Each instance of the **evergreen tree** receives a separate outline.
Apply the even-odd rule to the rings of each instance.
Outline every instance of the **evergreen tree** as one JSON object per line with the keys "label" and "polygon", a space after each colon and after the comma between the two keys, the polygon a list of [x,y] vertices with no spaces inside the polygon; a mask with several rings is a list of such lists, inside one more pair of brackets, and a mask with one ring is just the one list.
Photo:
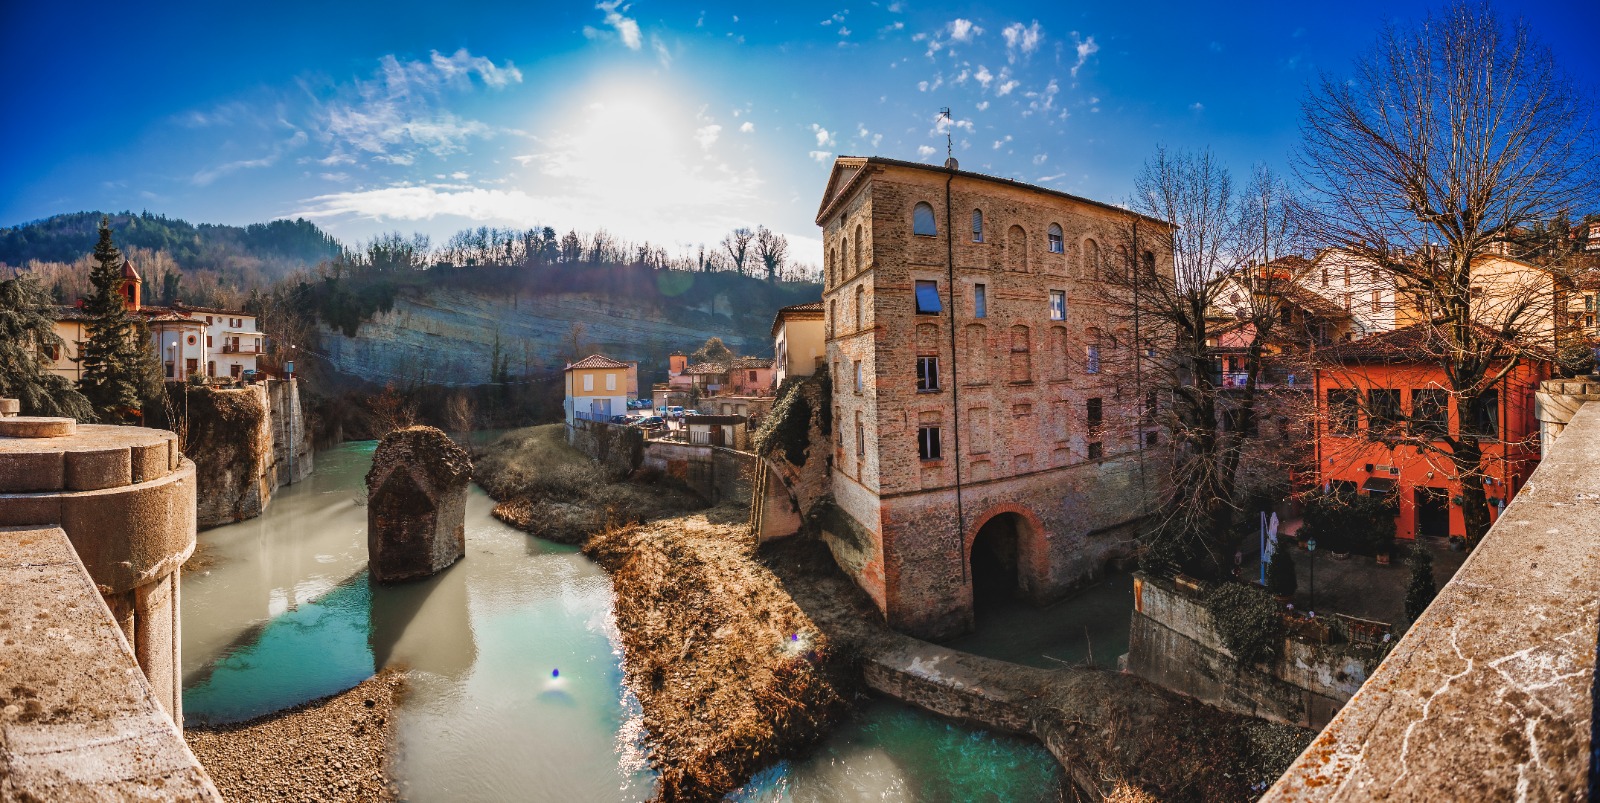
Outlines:
{"label": "evergreen tree", "polygon": [[90,277],[92,292],[83,305],[88,317],[88,336],[77,358],[83,370],[78,386],[101,420],[112,423],[129,423],[141,419],[143,403],[160,392],[160,375],[150,348],[148,330],[142,321],[131,320],[125,307],[123,270],[126,261],[113,242],[108,220],[103,217],[99,231],[99,240],[93,252],[94,265]]}
{"label": "evergreen tree", "polygon": [[1409,620],[1415,622],[1436,596],[1437,590],[1433,574],[1433,558],[1422,545],[1413,545],[1409,562],[1410,574],[1405,597],[1405,611]]}
{"label": "evergreen tree", "polygon": [[50,354],[64,345],[55,333],[53,317],[50,313],[50,297],[32,276],[24,273],[12,279],[0,282],[0,397],[15,398],[20,401],[22,413],[28,415],[71,417],[83,421],[94,421],[93,412],[86,398],[64,378],[49,372]]}
{"label": "evergreen tree", "polygon": [[1266,574],[1267,589],[1276,596],[1292,596],[1297,589],[1297,581],[1296,568],[1287,545],[1280,542],[1268,563]]}

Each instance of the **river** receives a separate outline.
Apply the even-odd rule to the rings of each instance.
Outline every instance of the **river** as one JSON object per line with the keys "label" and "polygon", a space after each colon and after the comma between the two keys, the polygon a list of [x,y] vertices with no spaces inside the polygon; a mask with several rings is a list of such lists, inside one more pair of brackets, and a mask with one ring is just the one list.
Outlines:
{"label": "river", "polygon": [[[185,721],[190,724],[238,722],[351,688],[381,667],[405,667],[411,684],[397,711],[394,771],[406,799],[417,801],[631,801],[648,799],[654,784],[637,704],[624,687],[608,577],[574,548],[534,539],[491,518],[492,501],[473,485],[466,514],[467,556],[431,580],[399,586],[373,586],[367,582],[363,481],[375,443],[358,441],[318,454],[317,471],[305,482],[281,489],[262,518],[201,532],[198,554],[182,576]],[[946,800],[1046,801],[1062,799],[1063,772],[1045,749],[1029,740],[960,727],[901,704],[872,700],[807,758],[771,766],[731,797],[739,801]]]}

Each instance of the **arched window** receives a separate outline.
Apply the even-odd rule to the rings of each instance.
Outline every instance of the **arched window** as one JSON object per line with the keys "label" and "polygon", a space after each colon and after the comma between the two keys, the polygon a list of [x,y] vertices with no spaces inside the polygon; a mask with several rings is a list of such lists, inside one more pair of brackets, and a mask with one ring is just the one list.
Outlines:
{"label": "arched window", "polygon": [[840,256],[846,261],[838,266],[839,281],[842,282],[854,274],[847,269],[850,251],[850,242],[848,236],[841,238]]}
{"label": "arched window", "polygon": [[972,242],[984,242],[983,231],[983,215],[981,210],[974,209],[972,215]]}
{"label": "arched window", "polygon": [[1086,278],[1097,278],[1099,274],[1099,247],[1096,241],[1092,239],[1086,239],[1083,246],[1083,257],[1082,276]]}
{"label": "arched window", "polygon": [[825,271],[827,278],[827,283],[830,288],[838,282],[835,273],[837,266],[837,249],[830,249],[826,262]]}
{"label": "arched window", "polygon": [[858,224],[855,231],[854,270],[858,272],[863,269],[863,261],[862,257],[863,247],[863,227]]}
{"label": "arched window", "polygon": [[1057,224],[1053,223],[1049,226],[1047,235],[1048,239],[1048,248],[1051,253],[1064,253],[1064,248],[1063,233],[1061,227]]}
{"label": "arched window", "polygon": [[1155,258],[1153,252],[1145,251],[1142,255],[1142,267],[1147,276],[1154,276],[1155,270]]}
{"label": "arched window", "polygon": [[1028,258],[1026,234],[1020,226],[1013,225],[1008,231],[1007,240],[1007,261],[1010,269],[1026,272],[1028,268]]}
{"label": "arched window", "polygon": [[858,331],[866,327],[866,320],[864,316],[865,304],[864,305],[865,289],[864,285],[858,284],[855,291],[854,300],[854,306],[855,326]]}
{"label": "arched window", "polygon": [[827,337],[831,339],[836,331],[837,321],[837,304],[836,300],[829,300],[829,308],[827,316]]}
{"label": "arched window", "polygon": [[913,215],[913,234],[920,236],[937,236],[936,220],[933,207],[925,202],[919,202],[914,206]]}

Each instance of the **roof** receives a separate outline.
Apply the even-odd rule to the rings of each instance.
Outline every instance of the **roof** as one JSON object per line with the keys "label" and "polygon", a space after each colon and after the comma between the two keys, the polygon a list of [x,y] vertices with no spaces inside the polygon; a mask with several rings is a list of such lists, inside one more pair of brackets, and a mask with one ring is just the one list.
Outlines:
{"label": "roof", "polygon": [[[1441,362],[1447,355],[1447,344],[1442,324],[1432,323],[1419,323],[1318,350],[1316,355],[1320,363],[1387,363],[1396,364]],[[1509,347],[1508,355],[1519,354],[1545,360],[1553,359],[1553,355],[1545,354],[1537,346],[1518,345]],[[1505,342],[1498,334],[1486,327],[1478,326],[1478,336],[1485,340]]]}
{"label": "roof", "polygon": [[768,358],[752,356],[745,356],[736,358],[732,362],[731,367],[746,369],[772,368],[774,362],[772,358]]}
{"label": "roof", "polygon": [[[1014,187],[1137,217],[1164,226],[1170,226],[1167,222],[1114,205],[1060,191],[1009,179],[954,168],[882,157],[838,156],[836,160],[815,221],[821,227],[837,202],[850,195],[856,184],[871,172],[865,168],[872,166],[884,166],[904,168],[955,176]],[[847,179],[840,181],[840,175],[845,170],[853,171]]]}
{"label": "roof", "polygon": [[771,336],[776,337],[777,331],[780,326],[786,319],[803,320],[821,320],[824,316],[824,306],[821,300],[817,301],[783,307],[777,311],[771,329]]}
{"label": "roof", "polygon": [[567,366],[564,371],[570,371],[580,369],[628,369],[628,364],[597,354],[593,354]]}
{"label": "roof", "polygon": [[714,362],[703,362],[687,366],[683,373],[687,374],[710,375],[725,374],[729,369],[728,363]]}
{"label": "roof", "polygon": [[247,317],[252,318],[257,317],[252,313],[240,310],[234,310],[186,305],[179,301],[173,304],[171,308],[189,313],[216,314],[234,317]]}
{"label": "roof", "polygon": [[746,423],[746,417],[739,415],[704,415],[686,414],[683,419],[686,425],[702,424],[707,425],[724,425]]}
{"label": "roof", "polygon": [[135,282],[142,283],[142,279],[131,260],[125,259],[123,268],[122,277]]}
{"label": "roof", "polygon": [[[204,321],[197,320],[188,315],[182,310],[159,306],[141,306],[140,310],[127,312],[129,318],[140,318],[151,323],[172,323],[191,324],[204,327]],[[88,322],[94,318],[80,307],[68,305],[58,305],[56,309],[55,320],[59,322]]]}

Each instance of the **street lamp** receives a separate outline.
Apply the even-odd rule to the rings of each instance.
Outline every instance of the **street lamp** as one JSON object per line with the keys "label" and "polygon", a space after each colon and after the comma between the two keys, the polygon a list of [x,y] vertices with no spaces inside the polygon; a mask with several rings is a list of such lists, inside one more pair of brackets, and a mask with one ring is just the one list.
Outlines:
{"label": "street lamp", "polygon": [[1316,540],[1313,538],[1307,539],[1307,549],[1310,554],[1310,601],[1309,610],[1314,617],[1315,601],[1315,592],[1314,577]]}

